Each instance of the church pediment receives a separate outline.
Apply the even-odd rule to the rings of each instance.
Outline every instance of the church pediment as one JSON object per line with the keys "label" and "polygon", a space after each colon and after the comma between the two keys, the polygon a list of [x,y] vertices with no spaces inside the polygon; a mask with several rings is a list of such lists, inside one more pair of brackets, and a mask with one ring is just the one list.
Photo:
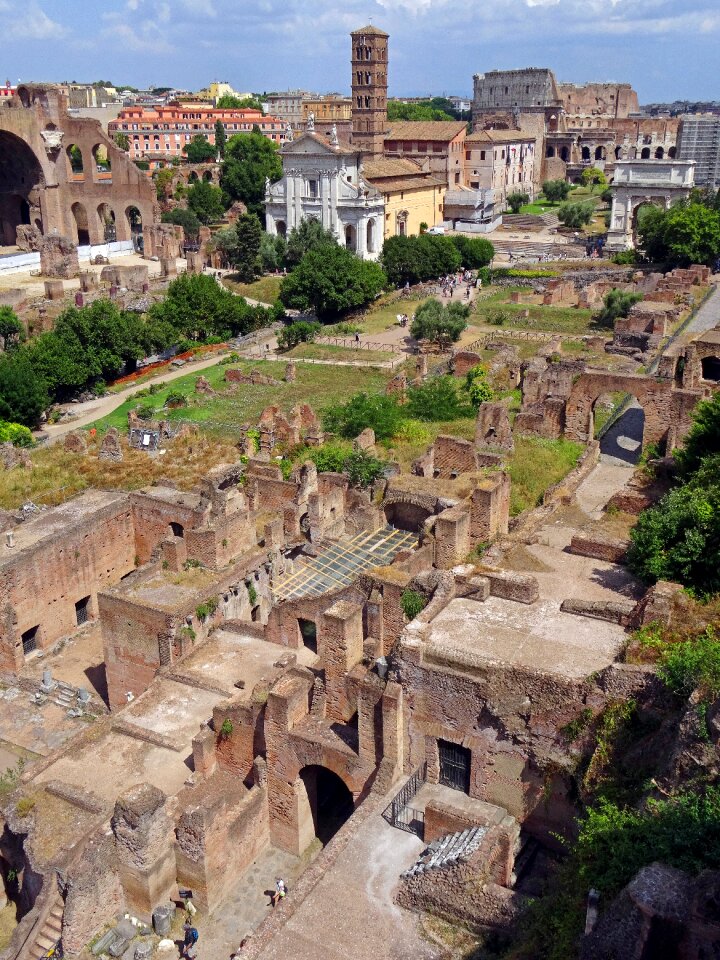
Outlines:
{"label": "church pediment", "polygon": [[342,148],[332,147],[317,135],[305,133],[300,136],[289,143],[285,143],[282,148],[282,156],[300,156],[304,155],[325,156],[335,156],[350,154],[353,152]]}

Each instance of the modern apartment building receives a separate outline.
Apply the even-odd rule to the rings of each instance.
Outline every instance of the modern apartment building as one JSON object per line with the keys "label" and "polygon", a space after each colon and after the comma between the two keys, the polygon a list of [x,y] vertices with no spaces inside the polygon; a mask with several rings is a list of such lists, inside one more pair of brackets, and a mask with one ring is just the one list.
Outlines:
{"label": "modern apartment building", "polygon": [[680,124],[677,155],[680,160],[695,160],[695,185],[715,188],[720,187],[720,116],[708,115],[683,116]]}

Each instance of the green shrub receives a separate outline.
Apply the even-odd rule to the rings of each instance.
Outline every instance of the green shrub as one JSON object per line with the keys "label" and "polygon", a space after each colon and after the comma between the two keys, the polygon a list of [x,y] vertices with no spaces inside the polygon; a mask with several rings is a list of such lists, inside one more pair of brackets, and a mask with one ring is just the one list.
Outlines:
{"label": "green shrub", "polygon": [[314,341],[322,330],[322,325],[317,322],[298,321],[284,327],[279,333],[277,338],[279,347],[284,350],[290,349],[301,343]]}
{"label": "green shrub", "polygon": [[446,346],[458,340],[467,326],[467,321],[470,311],[470,306],[457,302],[451,303],[446,306],[435,299],[427,299],[417,309],[410,328],[411,335],[417,340],[425,339]]}
{"label": "green shrub", "polygon": [[571,742],[575,741],[588,727],[594,714],[590,708],[584,708],[581,712],[579,716],[561,728],[561,733]]}
{"label": "green shrub", "polygon": [[378,440],[388,439],[395,435],[405,417],[403,410],[393,396],[375,395],[358,393],[345,403],[332,405],[323,413],[323,424],[326,431],[336,434],[347,439],[354,439],[366,428],[372,428]]}
{"label": "green shrub", "polygon": [[196,614],[198,619],[202,621],[212,616],[218,607],[218,602],[217,598],[209,598],[196,608]]}
{"label": "green shrub", "polygon": [[401,594],[401,605],[404,614],[407,620],[411,621],[417,617],[427,604],[427,599],[419,592],[407,589]]}
{"label": "green shrub", "polygon": [[166,401],[166,406],[171,407],[185,407],[188,403],[187,397],[182,392],[174,390],[169,392]]}
{"label": "green shrub", "polygon": [[660,654],[658,674],[666,685],[675,693],[683,697],[689,696],[695,689],[700,688],[704,696],[712,700],[720,696],[720,640],[712,626],[708,626],[705,631],[695,638],[685,641],[667,644]]}
{"label": "green shrub", "polygon": [[421,384],[411,388],[408,392],[407,412],[413,418],[424,421],[449,421],[471,416],[475,413],[472,408],[459,394],[457,379],[451,376],[440,376],[430,378]]}
{"label": "green shrub", "polygon": [[14,446],[28,448],[34,446],[34,440],[31,432],[29,428],[21,424],[0,420],[0,443],[11,442]]}
{"label": "green shrub", "polygon": [[491,387],[487,381],[484,369],[479,365],[472,368],[467,372],[463,388],[467,395],[474,409],[478,410],[481,404],[492,400],[494,395]]}
{"label": "green shrub", "polygon": [[137,407],[135,412],[139,419],[148,421],[152,419],[156,410],[152,404],[143,404]]}
{"label": "green shrub", "polygon": [[220,729],[220,736],[223,740],[227,738],[232,734],[234,727],[232,722],[229,718],[225,718],[222,723]]}
{"label": "green shrub", "polygon": [[253,608],[257,603],[258,599],[257,591],[253,583],[247,584],[248,601]]}

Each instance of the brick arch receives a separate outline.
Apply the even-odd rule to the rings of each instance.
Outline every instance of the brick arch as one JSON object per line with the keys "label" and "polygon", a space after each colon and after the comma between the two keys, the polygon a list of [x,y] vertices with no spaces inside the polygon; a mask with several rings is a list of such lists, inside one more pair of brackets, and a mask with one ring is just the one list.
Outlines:
{"label": "brick arch", "polygon": [[649,378],[637,375],[619,375],[597,371],[589,371],[579,376],[573,384],[567,401],[565,413],[565,436],[569,439],[584,442],[592,440],[594,419],[593,412],[596,401],[604,394],[622,392],[633,396],[642,408],[645,417],[643,445],[656,444],[662,447],[666,442],[675,411],[675,398],[671,380]]}
{"label": "brick arch", "polygon": [[391,491],[385,498],[383,502],[383,509],[387,522],[393,526],[412,532],[420,532],[426,520],[436,512],[438,497],[426,494],[401,491]]}

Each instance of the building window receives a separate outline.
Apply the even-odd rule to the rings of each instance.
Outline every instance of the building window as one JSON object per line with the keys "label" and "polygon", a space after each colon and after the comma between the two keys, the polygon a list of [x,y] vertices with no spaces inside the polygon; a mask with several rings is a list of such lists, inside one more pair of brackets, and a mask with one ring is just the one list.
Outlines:
{"label": "building window", "polygon": [[89,621],[90,615],[90,596],[86,596],[75,603],[76,622],[79,627]]}
{"label": "building window", "polygon": [[483,161],[486,159],[486,153],[483,149],[480,153],[480,160]]}
{"label": "building window", "polygon": [[308,197],[311,199],[316,199],[318,195],[318,184],[317,180],[308,180]]}

